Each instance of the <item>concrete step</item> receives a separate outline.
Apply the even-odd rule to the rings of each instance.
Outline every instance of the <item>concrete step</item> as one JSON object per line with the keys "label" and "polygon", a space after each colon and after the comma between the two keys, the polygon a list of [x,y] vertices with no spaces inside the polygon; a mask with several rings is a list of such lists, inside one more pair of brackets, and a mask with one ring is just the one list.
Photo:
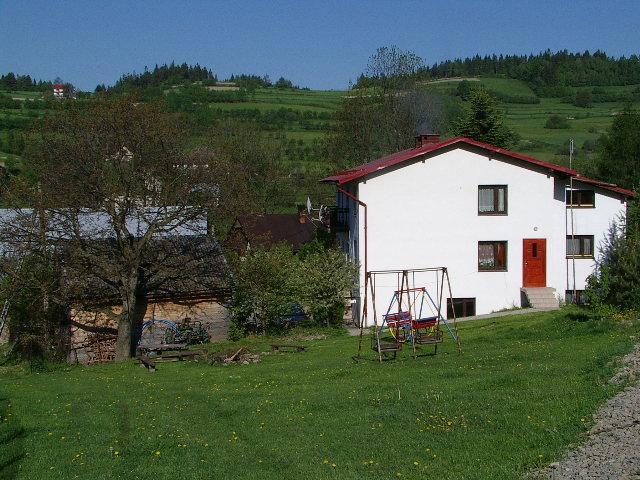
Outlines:
{"label": "concrete step", "polygon": [[523,294],[523,303],[527,304],[522,306],[530,306],[534,308],[547,309],[555,309],[559,308],[559,301],[556,295],[555,289],[550,287],[539,287],[533,288],[528,287],[520,289]]}

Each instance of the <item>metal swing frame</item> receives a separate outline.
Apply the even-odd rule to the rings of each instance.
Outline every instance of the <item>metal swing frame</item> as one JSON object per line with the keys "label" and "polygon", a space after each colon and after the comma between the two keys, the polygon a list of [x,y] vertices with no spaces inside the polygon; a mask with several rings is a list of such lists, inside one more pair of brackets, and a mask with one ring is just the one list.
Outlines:
{"label": "metal swing frame", "polygon": [[[380,363],[391,354],[395,358],[397,353],[409,339],[415,359],[416,355],[416,345],[433,344],[437,354],[437,345],[443,341],[441,324],[444,324],[449,334],[456,344],[459,352],[461,352],[461,344],[457,329],[455,311],[452,312],[452,326],[443,315],[442,308],[446,287],[448,295],[446,299],[452,299],[452,291],[447,267],[432,267],[432,268],[368,271],[365,275],[365,290],[363,312],[360,324],[358,351],[354,359],[359,360],[362,356],[362,350],[364,331],[369,315],[369,298],[372,305],[374,325],[374,334],[372,338],[372,349],[377,352]],[[376,279],[381,276],[395,276],[397,286],[386,313],[379,319],[376,304]],[[415,287],[415,274],[433,272],[436,282],[435,295],[431,295],[426,287]],[[426,298],[435,315],[427,318],[421,317]],[[383,333],[391,334],[392,340],[381,338]],[[418,297],[420,297],[420,309],[416,309]],[[391,312],[395,303],[398,311]],[[405,311],[403,303],[408,307]]]}

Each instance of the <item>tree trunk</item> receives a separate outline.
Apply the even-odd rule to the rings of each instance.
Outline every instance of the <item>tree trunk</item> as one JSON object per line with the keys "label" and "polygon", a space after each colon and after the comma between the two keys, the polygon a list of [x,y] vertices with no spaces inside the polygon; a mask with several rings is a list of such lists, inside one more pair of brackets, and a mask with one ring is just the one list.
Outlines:
{"label": "tree trunk", "polygon": [[118,330],[116,344],[115,361],[123,361],[132,357],[133,350],[132,339],[134,318],[137,310],[137,295],[138,279],[137,275],[133,274],[122,281],[121,293],[122,301],[122,311],[118,323]]}
{"label": "tree trunk", "polygon": [[115,361],[123,361],[132,357],[132,327],[131,316],[124,311],[118,323],[118,329],[115,354]]}

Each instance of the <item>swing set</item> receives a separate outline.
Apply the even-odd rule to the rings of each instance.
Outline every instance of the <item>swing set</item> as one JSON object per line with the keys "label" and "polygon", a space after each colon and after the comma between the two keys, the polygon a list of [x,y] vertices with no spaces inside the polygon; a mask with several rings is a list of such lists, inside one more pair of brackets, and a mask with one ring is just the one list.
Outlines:
{"label": "swing set", "polygon": [[[374,331],[371,340],[371,347],[378,355],[379,361],[390,358],[394,358],[404,345],[411,345],[414,359],[417,355],[417,346],[434,345],[434,354],[436,354],[438,345],[443,342],[443,326],[457,346],[458,352],[462,350],[457,328],[455,311],[452,311],[451,325],[442,311],[445,286],[448,292],[447,300],[452,298],[451,287],[447,267],[435,267],[433,268],[370,271],[366,272],[363,317],[361,321],[358,352],[354,359],[359,360],[362,354],[363,334],[369,315],[369,300],[371,304],[374,324]],[[376,303],[377,290],[389,288],[388,282],[395,277],[395,287],[386,312],[379,317]],[[426,276],[431,278],[432,290],[423,285],[416,286],[416,275],[421,281]],[[377,286],[379,278],[385,285]]]}

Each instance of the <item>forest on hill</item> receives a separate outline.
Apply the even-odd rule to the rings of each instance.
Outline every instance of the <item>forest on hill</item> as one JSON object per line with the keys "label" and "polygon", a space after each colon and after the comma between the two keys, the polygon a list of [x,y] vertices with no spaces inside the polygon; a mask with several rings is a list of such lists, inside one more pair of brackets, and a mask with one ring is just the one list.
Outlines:
{"label": "forest on hill", "polygon": [[[555,52],[547,50],[535,55],[487,55],[453,59],[435,63],[431,66],[419,65],[411,74],[416,80],[421,81],[459,77],[495,76],[520,80],[526,82],[539,96],[550,97],[564,97],[570,91],[566,87],[640,85],[640,58],[636,55],[616,57],[610,56],[599,50],[593,53],[588,51],[573,53],[566,50]],[[358,81],[358,86],[366,86],[376,83],[376,78],[363,74]]]}

